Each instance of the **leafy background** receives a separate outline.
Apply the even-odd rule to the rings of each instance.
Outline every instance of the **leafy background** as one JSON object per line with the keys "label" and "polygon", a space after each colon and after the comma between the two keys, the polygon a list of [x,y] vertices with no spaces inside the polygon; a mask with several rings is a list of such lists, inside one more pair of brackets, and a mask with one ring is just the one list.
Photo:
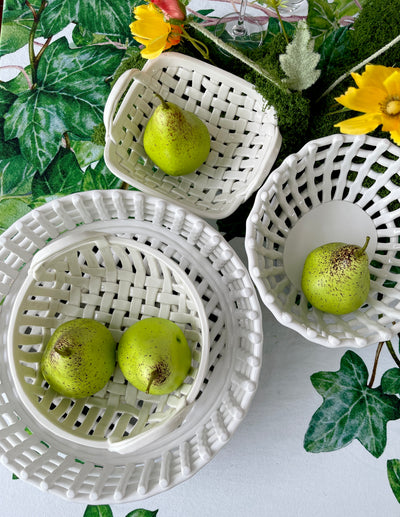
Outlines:
{"label": "leafy background", "polygon": [[[54,198],[84,190],[126,188],[106,167],[103,157],[104,142],[103,109],[113,83],[125,69],[144,65],[137,46],[129,33],[133,7],[142,0],[55,0],[26,2],[22,0],[5,0],[0,45],[0,56],[11,54],[29,44],[31,63],[12,80],[0,82],[0,232],[30,210]],[[328,3],[324,0],[310,0],[307,20],[312,34],[315,50],[321,55],[318,67],[322,72],[316,84],[305,92],[292,93],[289,97],[274,89],[243,64],[224,57],[207,39],[213,63],[253,82],[258,90],[276,107],[283,143],[277,163],[311,139],[334,132],[333,124],[346,114],[338,114],[337,119],[331,118],[335,94],[342,93],[349,81],[344,81],[320,102],[314,102],[326,88],[344,72],[399,34],[400,1],[366,0],[362,1],[338,0]],[[338,372],[318,372],[312,376],[311,383],[324,400],[312,418],[304,440],[304,448],[311,452],[325,452],[343,447],[358,439],[373,456],[381,456],[386,444],[386,423],[400,418],[400,363],[383,375],[379,386],[374,388],[365,363],[352,351],[345,353]],[[278,21],[271,17],[264,46],[250,57],[279,77],[282,71],[276,66],[285,47]],[[218,223],[220,231],[229,239],[244,234],[244,222],[253,201],[252,197],[232,216]],[[389,481],[395,495],[400,502],[400,459],[390,459],[387,463]],[[106,505],[88,505],[84,517],[112,517],[112,509]],[[398,46],[378,61],[388,66],[400,61],[400,50]],[[129,517],[152,517],[158,512],[139,509],[130,512]],[[65,37],[54,37],[72,23],[72,42]],[[174,49],[201,58],[191,47],[182,44]],[[198,13],[197,21],[213,18],[213,8]],[[286,33],[293,36],[296,21],[284,23]]]}
{"label": "leafy background", "polygon": [[[120,188],[121,184],[108,170],[102,158],[103,146],[101,130],[103,109],[113,81],[127,67],[143,65],[136,43],[129,33],[133,7],[143,0],[51,0],[43,4],[36,0],[28,7],[24,0],[6,0],[4,4],[2,30],[0,44],[0,56],[12,53],[30,43],[37,58],[14,79],[0,83],[0,168],[2,172],[0,188],[0,232],[31,209],[55,197],[90,188]],[[310,0],[308,21],[311,27],[316,49],[320,52],[325,77],[333,70],[347,43],[345,36],[349,29],[339,21],[345,17],[354,16],[359,10],[355,2],[344,0],[336,0],[330,4],[322,0]],[[286,137],[281,156],[285,156],[307,141],[310,133],[297,130],[293,139],[293,118],[279,112],[281,130]],[[243,234],[243,220],[250,205],[245,205],[239,213],[220,223],[220,230],[229,238]],[[260,55],[251,55],[255,59],[265,60],[272,41],[279,40],[280,29],[276,19],[271,18],[265,45]],[[213,61],[219,66],[232,70],[232,63],[210,45]],[[63,38],[52,41],[55,35],[73,23],[72,43]],[[245,76],[256,82],[244,65],[238,64],[233,67],[238,75]],[[309,101],[293,95],[294,109],[298,109],[302,102],[309,110]],[[176,50],[186,53],[192,53],[190,46],[180,45]],[[295,23],[285,23],[289,35],[294,31]],[[44,38],[44,46],[40,47],[31,41]],[[303,115],[306,125],[309,118],[309,112]],[[200,14],[212,16],[212,9]],[[40,13],[36,21],[33,12]],[[195,50],[194,55],[201,58]]]}

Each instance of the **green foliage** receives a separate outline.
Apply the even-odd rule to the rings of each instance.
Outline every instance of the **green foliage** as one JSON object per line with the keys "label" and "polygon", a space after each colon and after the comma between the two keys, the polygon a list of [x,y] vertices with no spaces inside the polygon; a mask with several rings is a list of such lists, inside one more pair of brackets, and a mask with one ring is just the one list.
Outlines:
{"label": "green foliage", "polygon": [[395,496],[398,502],[400,503],[400,459],[392,459],[387,461],[387,472],[390,485]]}
{"label": "green foliage", "polygon": [[131,13],[130,4],[125,0],[114,0],[111,2],[108,0],[85,0],[85,2],[74,0],[48,0],[48,4],[41,19],[40,24],[43,37],[49,37],[59,32],[71,22],[76,22],[89,31],[93,33],[105,34],[111,36],[124,39],[128,37],[129,33],[129,25],[132,17]]}
{"label": "green foliage", "polygon": [[126,517],[156,517],[158,510],[152,511],[147,510],[143,509],[136,509],[126,515]]}
{"label": "green foliage", "polygon": [[[66,38],[61,38],[51,45],[43,55],[37,70],[37,86],[22,93],[14,102],[5,116],[4,134],[6,139],[18,138],[21,152],[27,161],[40,170],[45,169],[57,152],[61,142],[62,135],[69,131],[85,140],[90,140],[93,129],[101,120],[105,101],[111,88],[103,80],[114,71],[121,58],[121,51],[112,46],[97,46],[79,49],[70,49]],[[65,73],[72,69],[74,73]]]}
{"label": "green foliage", "polygon": [[320,372],[312,375],[311,380],[314,387],[323,398],[323,402],[319,409],[314,413],[304,439],[304,448],[310,452],[328,452],[344,447],[356,439],[375,457],[379,457],[384,451],[386,444],[386,425],[389,420],[396,420],[400,418],[400,401],[396,396],[384,394],[381,388],[369,388],[368,383],[368,371],[362,359],[351,350],[344,354],[341,361],[340,370],[336,372]]}
{"label": "green foliage", "polygon": [[[84,517],[113,517],[113,513],[109,505],[88,505],[83,516]],[[127,514],[126,517],[156,517],[158,510],[152,511],[141,508],[132,511]]]}
{"label": "green foliage", "polygon": [[84,517],[113,517],[113,513],[109,505],[88,505],[83,516]]}
{"label": "green foliage", "polygon": [[[26,45],[33,22],[33,15],[30,9],[27,9],[24,1],[12,0],[5,0],[1,28],[0,52],[0,56],[13,52]],[[41,3],[36,1],[31,4],[38,8]],[[39,31],[36,36],[41,36]]]}
{"label": "green foliage", "polygon": [[[335,0],[329,3],[325,0],[308,0],[309,5],[308,22],[311,29],[311,33],[315,40],[315,47],[317,51],[320,46],[331,33],[339,29],[341,19],[345,17],[351,17],[359,13],[359,9],[355,1],[349,0]],[[365,0],[359,0],[359,1],[362,6]]]}
{"label": "green foliage", "polygon": [[313,51],[314,43],[311,39],[306,21],[299,21],[292,42],[288,44],[285,52],[279,56],[281,66],[287,77],[283,82],[292,90],[300,91],[308,88],[319,78],[321,71],[316,69],[321,55]]}

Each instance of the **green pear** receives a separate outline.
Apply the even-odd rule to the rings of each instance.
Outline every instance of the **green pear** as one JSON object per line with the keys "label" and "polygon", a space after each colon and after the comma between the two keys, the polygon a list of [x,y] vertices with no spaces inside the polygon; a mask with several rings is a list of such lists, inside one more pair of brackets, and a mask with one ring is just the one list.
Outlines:
{"label": "green pear", "polygon": [[139,321],[127,329],[122,336],[118,345],[118,363],[122,372],[127,380],[139,390],[155,395],[162,395],[170,393],[178,388],[183,382],[186,377],[191,366],[191,351],[184,334],[178,325],[167,319],[156,317],[151,317]]}
{"label": "green pear", "polygon": [[208,157],[210,150],[210,137],[207,127],[195,114],[182,109],[173,103],[165,101],[157,94],[162,103],[157,107],[146,125],[143,138],[144,149],[151,160],[165,173],[172,176],[187,175],[197,170]]}
{"label": "green pear", "polygon": [[369,260],[365,251],[371,237],[367,237],[363,247],[337,242],[325,244],[315,249],[307,256],[302,273],[302,289],[308,301],[316,308],[328,313],[339,315],[347,314],[357,309],[366,302],[370,287],[370,276],[368,266]]}
{"label": "green pear", "polygon": [[102,324],[94,320],[83,318],[69,321],[62,324],[56,329],[46,346],[41,359],[41,370],[44,378],[54,390],[64,396],[74,398],[83,398],[94,394],[104,387],[114,372],[116,361],[116,343],[110,331]]}

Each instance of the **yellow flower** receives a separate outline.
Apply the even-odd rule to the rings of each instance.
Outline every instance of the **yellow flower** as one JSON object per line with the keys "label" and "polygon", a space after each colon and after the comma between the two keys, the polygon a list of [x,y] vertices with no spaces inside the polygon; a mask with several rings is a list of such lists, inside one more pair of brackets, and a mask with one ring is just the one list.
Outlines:
{"label": "yellow flower", "polygon": [[160,9],[152,3],[140,5],[134,9],[134,13],[136,20],[130,24],[130,30],[136,41],[145,46],[141,53],[144,58],[148,59],[152,59],[160,55],[163,51],[180,42],[182,28],[178,25],[172,25],[164,19],[164,15]]}
{"label": "yellow flower", "polygon": [[342,133],[353,134],[365,134],[375,129],[382,124],[382,130],[390,132],[391,137],[396,144],[400,145],[400,68],[387,67],[379,65],[367,65],[363,74],[359,74],[353,73],[352,76],[358,88],[350,87],[345,94],[337,98],[336,101],[348,108],[355,111],[363,112],[364,114],[336,124],[335,127],[339,127]]}

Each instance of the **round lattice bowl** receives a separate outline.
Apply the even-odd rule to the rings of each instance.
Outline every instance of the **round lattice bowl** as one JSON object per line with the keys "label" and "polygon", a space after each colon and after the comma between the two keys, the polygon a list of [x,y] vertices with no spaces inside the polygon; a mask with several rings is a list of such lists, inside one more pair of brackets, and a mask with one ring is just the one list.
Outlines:
{"label": "round lattice bowl", "polygon": [[[52,201],[28,213],[0,235],[0,461],[21,479],[61,497],[87,503],[106,504],[139,500],[156,494],[186,480],[209,462],[227,442],[244,418],[256,391],[261,366],[263,339],[261,311],[255,289],[246,269],[231,247],[215,229],[196,216],[176,205],[142,193],[122,190],[109,190],[78,193]],[[10,349],[14,333],[10,329],[17,306],[22,308],[34,279],[33,272],[43,280],[33,311],[17,317],[38,320],[49,307],[49,297],[72,294],[76,290],[55,286],[44,293],[48,283],[54,282],[52,267],[72,260],[77,244],[84,252],[73,266],[76,282],[83,277],[84,287],[94,291],[80,303],[67,304],[58,311],[67,318],[87,316],[103,321],[116,334],[134,321],[138,309],[124,295],[126,275],[121,273],[119,283],[114,279],[121,267],[127,267],[129,277],[132,273],[132,257],[126,257],[125,244],[135,255],[135,260],[146,265],[143,279],[154,262],[165,266],[177,289],[171,296],[176,300],[181,296],[180,282],[182,273],[193,286],[205,311],[210,345],[206,373],[198,374],[185,396],[190,398],[177,422],[154,440],[134,446],[139,436],[128,435],[132,430],[125,425],[122,405],[127,389],[116,374],[100,398],[108,404],[104,414],[89,406],[84,410],[50,405],[70,425],[67,438],[59,432],[61,424],[33,414],[39,408],[29,398],[27,383],[44,398],[53,396],[50,390],[35,381],[35,371],[41,348],[43,322],[26,330],[24,320],[17,325],[17,337],[24,343],[18,351]],[[114,272],[103,280],[104,294],[90,285],[89,276],[103,261],[106,254]],[[162,299],[156,309],[150,296],[146,316],[153,310],[165,316],[174,302]],[[176,322],[183,325],[197,306],[189,291],[182,320]],[[20,372],[12,371],[13,355],[23,358]],[[90,419],[94,435],[79,436],[80,428],[90,428]],[[56,325],[59,315],[54,311],[52,327]],[[70,243],[66,252],[59,253],[65,242]],[[25,358],[32,347],[36,356]],[[198,379],[202,380],[199,390],[193,386]],[[98,285],[103,281],[93,277],[92,282]],[[55,255],[51,264],[47,260],[47,255]],[[121,415],[115,416],[115,407],[119,407]],[[72,432],[81,439],[69,439]],[[102,431],[112,421],[105,436]],[[97,243],[93,249],[93,232]],[[149,285],[149,292],[158,285]]]}
{"label": "round lattice bowl", "polygon": [[[72,237],[68,236],[55,241],[35,254],[24,283],[19,291],[11,314],[8,338],[8,350],[11,369],[19,395],[34,417],[59,436],[89,447],[106,448],[118,451],[125,450],[131,452],[158,439],[179,425],[189,410],[199,391],[208,367],[209,343],[208,321],[200,298],[191,282],[175,263],[147,245],[120,238],[108,238],[97,232],[78,232]],[[61,323],[77,318],[95,319],[108,326],[117,344],[125,330],[138,321],[147,317],[161,317],[174,322],[182,329],[192,351],[192,366],[183,384],[170,395],[156,396],[141,392],[127,382],[118,366],[105,388],[91,397],[75,400],[61,396],[49,387],[43,378],[40,369],[41,355],[51,335]]]}
{"label": "round lattice bowl", "polygon": [[[362,347],[390,339],[400,331],[400,305],[399,280],[400,267],[399,222],[400,149],[387,140],[364,136],[333,135],[307,143],[297,154],[289,156],[268,178],[258,193],[247,222],[245,243],[250,273],[264,303],[282,324],[295,330],[309,340],[330,347]],[[318,246],[330,242],[342,242],[363,245],[367,235],[371,238],[367,251],[370,260],[371,288],[366,304],[348,315],[336,316],[324,313],[310,306],[301,290],[301,275],[306,255]]]}
{"label": "round lattice bowl", "polygon": [[[181,205],[197,215],[212,219],[224,218],[234,212],[265,180],[274,162],[280,147],[281,140],[274,108],[265,106],[265,100],[255,90],[253,85],[225,71],[190,57],[168,51],[154,60],[149,60],[141,71],[133,69],[125,72],[115,84],[105,106],[104,117],[106,133],[105,161],[112,172],[124,181],[144,192],[154,194]],[[155,108],[159,103],[153,92],[158,93],[166,100],[194,113],[207,125],[211,138],[211,151],[206,161],[197,171],[185,176],[175,177],[169,176],[155,166],[145,153],[142,142],[144,129]]]}

